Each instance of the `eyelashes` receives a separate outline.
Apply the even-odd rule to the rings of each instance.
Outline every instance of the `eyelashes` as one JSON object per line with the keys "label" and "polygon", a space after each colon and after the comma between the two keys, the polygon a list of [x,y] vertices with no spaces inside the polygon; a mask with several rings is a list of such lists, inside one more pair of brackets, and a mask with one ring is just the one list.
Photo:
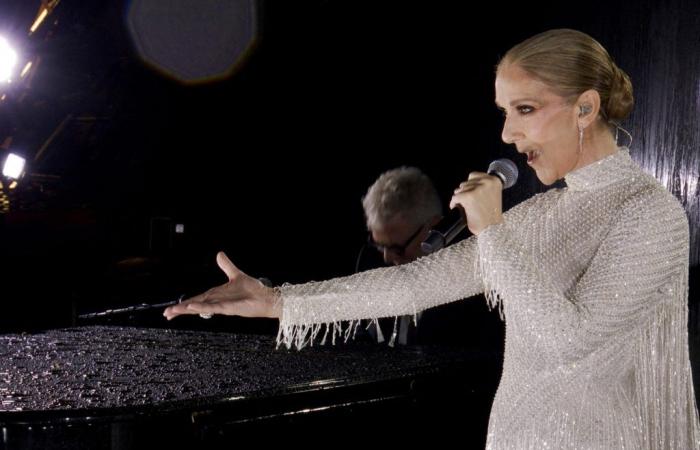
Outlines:
{"label": "eyelashes", "polygon": [[534,107],[527,105],[520,105],[516,107],[517,111],[522,115],[526,115],[531,113],[534,111]]}
{"label": "eyelashes", "polygon": [[[519,105],[515,107],[515,109],[519,115],[526,115],[530,114],[535,111],[535,108],[529,105]],[[508,114],[506,110],[507,109],[502,108],[498,108],[505,119],[505,116],[506,118]]]}

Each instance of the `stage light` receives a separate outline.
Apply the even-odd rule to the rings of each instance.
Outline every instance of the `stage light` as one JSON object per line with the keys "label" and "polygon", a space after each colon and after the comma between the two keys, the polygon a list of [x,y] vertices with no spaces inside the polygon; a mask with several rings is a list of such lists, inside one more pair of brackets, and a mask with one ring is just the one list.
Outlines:
{"label": "stage light", "polygon": [[4,164],[2,174],[8,178],[12,179],[16,179],[20,178],[23,172],[26,161],[25,159],[13,153],[9,153],[7,157]]}
{"label": "stage light", "polygon": [[30,61],[25,65],[20,74],[21,79],[22,78],[27,74],[30,69],[32,65],[32,62]]}
{"label": "stage light", "polygon": [[17,62],[17,54],[5,38],[0,36],[0,82],[10,82],[13,74],[14,68]]}
{"label": "stage light", "polygon": [[16,180],[12,180],[9,186],[9,189],[12,190],[16,188],[18,184]]}
{"label": "stage light", "polygon": [[42,9],[34,22],[30,28],[30,34],[35,32],[36,30],[44,20],[47,16],[49,12],[47,8],[42,8]]}

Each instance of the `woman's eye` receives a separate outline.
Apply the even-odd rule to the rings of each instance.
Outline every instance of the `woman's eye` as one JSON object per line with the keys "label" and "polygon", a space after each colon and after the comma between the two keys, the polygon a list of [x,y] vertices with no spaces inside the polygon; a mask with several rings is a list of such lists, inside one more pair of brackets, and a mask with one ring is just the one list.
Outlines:
{"label": "woman's eye", "polygon": [[528,114],[534,111],[534,108],[530,106],[524,105],[522,105],[517,107],[518,112],[523,115]]}

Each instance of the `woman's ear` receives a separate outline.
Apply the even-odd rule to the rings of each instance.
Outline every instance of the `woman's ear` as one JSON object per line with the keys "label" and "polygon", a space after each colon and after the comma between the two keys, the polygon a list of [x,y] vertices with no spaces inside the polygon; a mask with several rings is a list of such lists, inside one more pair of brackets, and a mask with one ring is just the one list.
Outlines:
{"label": "woman's ear", "polygon": [[594,122],[598,116],[600,109],[600,95],[595,89],[589,89],[581,94],[578,98],[576,103],[575,110],[578,111],[578,117],[577,119],[579,128],[584,129]]}

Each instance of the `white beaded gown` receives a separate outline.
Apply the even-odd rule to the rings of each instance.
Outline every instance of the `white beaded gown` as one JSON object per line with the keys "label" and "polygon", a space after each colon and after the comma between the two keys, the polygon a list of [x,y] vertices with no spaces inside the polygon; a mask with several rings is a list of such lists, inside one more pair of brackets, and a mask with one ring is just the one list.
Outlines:
{"label": "white beaded gown", "polygon": [[343,278],[279,287],[283,310],[277,343],[300,348],[308,344],[351,337],[362,319],[413,314],[430,307],[485,292],[491,306],[499,307],[507,325],[503,372],[489,419],[487,449],[700,449],[700,430],[689,361],[687,323],[689,232],[687,218],[681,205],[661,184],[634,164],[626,148],[620,148],[615,154],[566,175],[567,187],[536,195],[505,213],[503,222],[489,227],[478,235],[407,265],[378,269]]}

